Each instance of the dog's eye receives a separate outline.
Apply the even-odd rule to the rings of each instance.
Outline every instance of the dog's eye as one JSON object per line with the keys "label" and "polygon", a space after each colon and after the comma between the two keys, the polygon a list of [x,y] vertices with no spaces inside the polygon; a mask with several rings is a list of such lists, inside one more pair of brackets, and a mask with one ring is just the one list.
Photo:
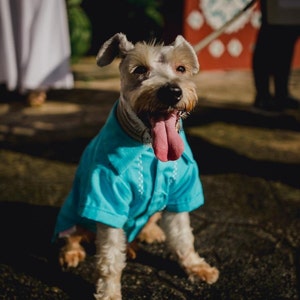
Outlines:
{"label": "dog's eye", "polygon": [[136,74],[140,75],[145,74],[148,72],[148,68],[144,66],[138,66],[134,69],[133,73]]}
{"label": "dog's eye", "polygon": [[186,70],[184,66],[178,66],[176,69],[176,71],[181,73],[185,73]]}

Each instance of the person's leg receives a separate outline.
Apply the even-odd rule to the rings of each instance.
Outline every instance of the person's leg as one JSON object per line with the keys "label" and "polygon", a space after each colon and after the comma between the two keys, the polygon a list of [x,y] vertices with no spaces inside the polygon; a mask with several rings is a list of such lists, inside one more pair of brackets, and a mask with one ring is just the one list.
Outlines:
{"label": "person's leg", "polygon": [[295,44],[298,36],[297,34],[296,27],[286,26],[280,26],[277,31],[278,42],[281,46],[276,51],[276,58],[274,66],[274,74],[275,96],[275,101],[284,108],[295,108],[299,107],[299,102],[289,96],[289,79],[291,68]]}
{"label": "person's leg", "polygon": [[254,83],[256,91],[256,105],[262,104],[269,101],[270,97],[269,87],[269,83],[270,69],[269,71],[270,64],[268,52],[269,52],[269,42],[268,44],[269,35],[268,31],[269,31],[268,25],[263,24],[258,32],[256,44],[254,50],[252,64],[254,79]]}
{"label": "person's leg", "polygon": [[252,64],[254,79],[254,83],[256,91],[256,95],[255,99],[254,106],[261,109],[269,111],[278,111],[282,110],[282,107],[277,105],[278,104],[274,101],[270,91],[270,80],[273,76],[274,72],[274,65],[276,62],[278,54],[277,53],[278,48],[277,31],[277,27],[263,23],[258,33],[257,40],[254,51],[253,56]]}
{"label": "person's leg", "polygon": [[252,67],[254,83],[256,94],[254,105],[255,107],[262,108],[266,107],[270,101],[271,97],[269,90],[269,86],[270,70],[269,71],[270,63],[268,53],[269,49],[269,45],[268,41],[269,35],[269,27],[267,22],[266,7],[266,1],[261,0],[261,12],[262,16],[261,25],[260,29],[258,31],[256,41],[252,58]]}

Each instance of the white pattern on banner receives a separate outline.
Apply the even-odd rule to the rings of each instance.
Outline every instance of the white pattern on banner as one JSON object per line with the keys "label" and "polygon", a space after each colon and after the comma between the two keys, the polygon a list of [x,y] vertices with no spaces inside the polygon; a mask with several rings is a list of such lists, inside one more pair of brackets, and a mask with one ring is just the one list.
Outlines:
{"label": "white pattern on banner", "polygon": [[204,19],[201,13],[197,10],[193,10],[188,16],[187,18],[187,22],[189,25],[193,30],[198,30],[202,27],[204,23]]}
{"label": "white pattern on banner", "polygon": [[232,38],[227,45],[227,50],[231,56],[236,57],[238,57],[240,55],[243,50],[243,46],[239,40],[235,38]]}
{"label": "white pattern on banner", "polygon": [[216,39],[210,43],[208,47],[209,51],[209,52],[212,56],[216,58],[221,57],[225,50],[225,47],[222,41],[218,39]]}
{"label": "white pattern on banner", "polygon": [[[213,30],[217,30],[229,20],[237,13],[242,9],[251,1],[249,0],[200,0],[199,5],[204,15],[205,19],[207,23]],[[251,9],[241,16],[232,24],[226,28],[225,33],[229,34],[241,30],[249,21],[251,14]]]}

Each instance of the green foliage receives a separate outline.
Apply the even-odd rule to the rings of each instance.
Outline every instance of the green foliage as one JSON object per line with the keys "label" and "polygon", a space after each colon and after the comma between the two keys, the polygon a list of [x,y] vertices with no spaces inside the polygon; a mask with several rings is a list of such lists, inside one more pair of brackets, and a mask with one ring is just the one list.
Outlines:
{"label": "green foliage", "polygon": [[163,16],[160,11],[161,3],[161,1],[157,0],[127,0],[128,3],[133,9],[132,13],[134,13],[134,8],[137,8],[138,11],[143,10],[146,16],[154,22],[158,27],[162,27],[163,25]]}
{"label": "green foliage", "polygon": [[71,60],[73,63],[77,61],[81,57],[85,55],[89,49],[91,45],[92,29],[91,23],[88,17],[84,11],[80,6],[82,0],[67,0],[67,5],[69,28],[70,33],[71,53]]}

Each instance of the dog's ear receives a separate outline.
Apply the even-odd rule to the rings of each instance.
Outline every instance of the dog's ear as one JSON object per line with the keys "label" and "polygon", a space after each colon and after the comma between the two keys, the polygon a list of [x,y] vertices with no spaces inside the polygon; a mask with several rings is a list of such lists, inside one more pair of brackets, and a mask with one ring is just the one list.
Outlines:
{"label": "dog's ear", "polygon": [[104,43],[99,50],[96,59],[97,65],[101,67],[105,66],[109,64],[117,57],[121,57],[121,58],[125,57],[128,51],[134,48],[134,46],[132,43],[128,41],[126,35],[122,33],[117,33]]}
{"label": "dog's ear", "polygon": [[192,59],[191,65],[192,63],[193,68],[192,70],[193,74],[197,74],[199,71],[199,67],[200,69],[198,58],[196,53],[194,49],[190,43],[181,35],[178,35],[172,45],[175,47],[173,48],[182,48],[183,51],[187,51]]}

